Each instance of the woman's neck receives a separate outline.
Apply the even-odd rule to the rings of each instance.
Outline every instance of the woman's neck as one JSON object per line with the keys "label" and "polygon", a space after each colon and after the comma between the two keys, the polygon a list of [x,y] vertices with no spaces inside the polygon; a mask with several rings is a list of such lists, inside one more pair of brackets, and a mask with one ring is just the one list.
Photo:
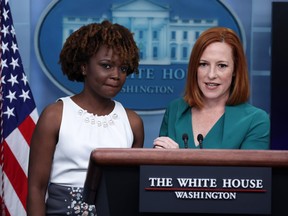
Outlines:
{"label": "woman's neck", "polygon": [[72,100],[81,107],[86,110],[88,111],[86,112],[92,113],[95,115],[99,115],[99,116],[103,115],[107,115],[113,111],[115,104],[113,100],[109,98],[98,98],[92,97],[88,95],[81,93],[73,96],[72,95]]}

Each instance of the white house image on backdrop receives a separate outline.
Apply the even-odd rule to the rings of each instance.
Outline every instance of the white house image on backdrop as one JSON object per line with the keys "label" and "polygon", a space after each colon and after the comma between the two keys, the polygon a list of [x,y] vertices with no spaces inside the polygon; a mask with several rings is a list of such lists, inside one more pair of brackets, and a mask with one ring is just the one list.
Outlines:
{"label": "white house image on backdrop", "polygon": [[117,4],[112,4],[111,10],[112,18],[104,14],[100,18],[88,17],[83,17],[71,16],[63,18],[63,43],[70,34],[81,26],[94,22],[100,22],[106,19],[119,24],[123,25],[129,29],[134,33],[134,38],[140,50],[140,64],[145,65],[166,65],[183,63],[187,64],[190,54],[190,52],[196,40],[203,31],[211,27],[218,25],[218,19],[188,19],[184,20],[178,16],[171,18],[169,5],[161,5],[150,0],[133,0]]}

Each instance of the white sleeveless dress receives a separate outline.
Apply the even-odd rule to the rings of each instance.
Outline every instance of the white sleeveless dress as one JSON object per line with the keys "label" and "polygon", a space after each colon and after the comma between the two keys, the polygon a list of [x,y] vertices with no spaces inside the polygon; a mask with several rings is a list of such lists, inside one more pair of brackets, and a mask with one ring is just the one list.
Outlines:
{"label": "white sleeveless dress", "polygon": [[[50,179],[50,184],[48,190],[48,198],[46,204],[46,215],[82,215],[84,211],[88,210],[90,216],[96,215],[95,210],[95,206],[88,206],[82,203],[82,194],[91,151],[98,148],[131,148],[133,141],[133,133],[125,110],[121,103],[115,101],[115,106],[113,110],[110,114],[103,116],[94,115],[81,108],[69,97],[65,97],[58,99],[63,101],[63,110],[58,142],[56,146],[52,167]],[[64,203],[60,204],[59,198],[62,197]]]}

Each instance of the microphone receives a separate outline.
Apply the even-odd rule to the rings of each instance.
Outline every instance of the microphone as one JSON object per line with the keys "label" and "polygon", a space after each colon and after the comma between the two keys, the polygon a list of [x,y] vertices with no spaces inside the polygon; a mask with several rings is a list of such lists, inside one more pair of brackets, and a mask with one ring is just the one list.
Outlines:
{"label": "microphone", "polygon": [[184,146],[187,150],[188,146],[188,134],[186,133],[185,132],[182,136],[182,140],[184,141]]}
{"label": "microphone", "polygon": [[198,134],[197,139],[198,140],[200,149],[204,148],[203,147],[202,142],[203,144],[203,139],[204,139],[202,134]]}

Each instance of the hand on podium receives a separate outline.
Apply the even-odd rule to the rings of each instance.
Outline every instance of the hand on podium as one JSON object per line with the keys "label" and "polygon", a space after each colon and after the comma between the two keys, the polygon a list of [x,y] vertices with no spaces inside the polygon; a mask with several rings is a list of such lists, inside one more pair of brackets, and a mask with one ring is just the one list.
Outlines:
{"label": "hand on podium", "polygon": [[170,137],[162,136],[163,137],[159,137],[154,140],[153,144],[153,148],[159,148],[170,149],[168,148],[178,149],[179,147],[178,143],[177,143],[172,139]]}

